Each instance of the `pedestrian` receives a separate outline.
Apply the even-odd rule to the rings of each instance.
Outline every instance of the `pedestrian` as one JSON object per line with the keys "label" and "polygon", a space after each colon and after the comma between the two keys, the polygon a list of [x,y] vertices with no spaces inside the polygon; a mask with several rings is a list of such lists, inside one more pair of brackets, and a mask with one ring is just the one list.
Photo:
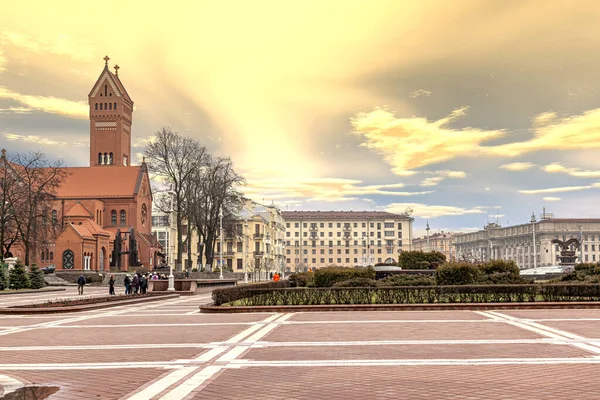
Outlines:
{"label": "pedestrian", "polygon": [[159,277],[157,273],[155,272],[154,272],[151,278],[151,280],[159,280]]}
{"label": "pedestrian", "polygon": [[129,274],[127,274],[124,280],[125,292],[126,295],[131,294],[131,279]]}
{"label": "pedestrian", "polygon": [[114,275],[111,275],[109,279],[109,295],[115,295],[114,284],[115,284]]}
{"label": "pedestrian", "polygon": [[82,272],[77,281],[78,287],[78,291],[79,295],[83,295],[83,288],[86,283],[86,279]]}
{"label": "pedestrian", "polygon": [[148,283],[146,274],[145,274],[140,277],[140,293],[142,294],[146,294],[147,292]]}
{"label": "pedestrian", "polygon": [[140,282],[138,274],[136,272],[133,277],[132,284],[133,288],[133,292],[134,294],[138,294]]}

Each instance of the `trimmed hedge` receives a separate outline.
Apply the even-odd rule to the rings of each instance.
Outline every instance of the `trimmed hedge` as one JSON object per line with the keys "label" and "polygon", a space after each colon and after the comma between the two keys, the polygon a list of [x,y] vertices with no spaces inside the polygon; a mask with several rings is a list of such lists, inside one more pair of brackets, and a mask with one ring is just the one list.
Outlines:
{"label": "trimmed hedge", "polygon": [[402,251],[399,256],[397,265],[403,269],[435,269],[446,262],[446,258],[443,253],[436,251],[429,252],[417,251]]}
{"label": "trimmed hedge", "polygon": [[407,304],[430,303],[477,303],[551,301],[555,302],[582,301],[600,301],[600,285],[564,285],[480,285],[446,286],[425,286],[346,288],[337,287],[329,288],[270,288],[258,289],[247,286],[237,288],[218,289],[213,292],[214,305],[232,304],[237,301],[243,306],[305,305],[354,304]]}
{"label": "trimmed hedge", "polygon": [[335,283],[332,287],[375,287],[380,286],[378,281],[372,279],[366,278],[355,278],[348,280],[344,281]]}
{"label": "trimmed hedge", "polygon": [[437,285],[474,285],[478,280],[481,272],[477,265],[463,262],[461,263],[452,263],[441,266],[437,268],[435,279]]}
{"label": "trimmed hedge", "polygon": [[227,303],[231,303],[244,298],[248,296],[248,293],[261,292],[268,292],[275,289],[287,288],[290,282],[286,280],[282,280],[277,282],[271,281],[263,283],[254,284],[230,287],[218,289],[214,289],[212,293],[212,298],[215,305],[221,305]]}
{"label": "trimmed hedge", "polygon": [[335,283],[360,278],[375,279],[376,272],[373,267],[363,268],[330,267],[329,267],[325,268],[321,268],[314,272],[314,285],[317,287],[332,287]]}
{"label": "trimmed hedge", "polygon": [[295,287],[305,287],[314,285],[314,274],[310,270],[306,272],[302,272],[293,274],[289,276],[289,280],[290,286]]}
{"label": "trimmed hedge", "polygon": [[388,287],[389,286],[432,286],[436,284],[434,276],[424,275],[418,275],[398,274],[396,275],[390,276],[380,281],[380,286]]}

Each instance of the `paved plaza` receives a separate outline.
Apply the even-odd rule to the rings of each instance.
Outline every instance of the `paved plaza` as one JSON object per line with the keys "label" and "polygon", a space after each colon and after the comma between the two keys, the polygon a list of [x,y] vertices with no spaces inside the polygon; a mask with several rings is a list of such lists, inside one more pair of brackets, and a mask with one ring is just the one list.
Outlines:
{"label": "paved plaza", "polygon": [[[447,311],[215,314],[200,314],[197,306],[211,301],[207,294],[79,313],[35,316],[0,316],[0,384],[9,390],[21,385],[47,385],[58,389],[49,399],[339,399],[600,399],[600,310]],[[22,301],[26,296],[2,296],[8,301]],[[98,288],[89,294],[100,294]]]}

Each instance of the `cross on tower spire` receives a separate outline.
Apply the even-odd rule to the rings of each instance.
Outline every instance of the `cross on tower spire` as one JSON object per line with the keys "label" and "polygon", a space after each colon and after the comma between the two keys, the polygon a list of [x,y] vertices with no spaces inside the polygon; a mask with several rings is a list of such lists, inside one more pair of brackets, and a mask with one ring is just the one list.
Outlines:
{"label": "cross on tower spire", "polygon": [[115,71],[115,75],[118,75],[118,71],[120,67],[119,67],[117,63],[114,67]]}
{"label": "cross on tower spire", "polygon": [[107,55],[103,58],[105,60],[105,64],[107,67],[108,62],[110,59]]}

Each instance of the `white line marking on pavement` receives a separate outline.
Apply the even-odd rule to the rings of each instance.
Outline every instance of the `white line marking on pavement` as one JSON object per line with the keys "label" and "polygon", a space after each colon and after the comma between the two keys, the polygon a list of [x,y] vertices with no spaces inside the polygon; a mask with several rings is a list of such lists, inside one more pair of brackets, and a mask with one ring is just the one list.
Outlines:
{"label": "white line marking on pavement", "polygon": [[580,342],[568,342],[572,346],[596,354],[600,354],[600,347],[591,344],[583,337],[575,334],[539,324],[535,322],[522,320],[512,316],[493,311],[489,311],[487,312],[478,312],[483,315],[489,315],[493,318],[501,319],[507,323],[517,327],[537,333],[543,336],[559,339],[566,339],[577,340]]}
{"label": "white line marking on pavement", "polygon": [[226,368],[239,366],[248,367],[324,367],[329,366],[340,367],[363,366],[410,366],[423,365],[427,366],[440,365],[521,365],[525,364],[532,365],[584,364],[600,364],[600,359],[592,357],[590,358],[542,358],[538,359],[534,358],[463,359],[435,359],[425,360],[421,359],[407,360],[319,360],[262,361],[242,360],[234,360],[227,365]]}
{"label": "white line marking on pavement", "polygon": [[208,366],[197,373],[183,382],[177,387],[172,390],[161,398],[161,400],[180,400],[184,398],[195,389],[199,386],[203,384],[206,380],[210,378],[220,371],[224,367],[218,366]]}
{"label": "white line marking on pavement", "polygon": [[174,348],[212,348],[216,345],[205,343],[198,343],[154,344],[125,344],[103,345],[99,344],[89,345],[59,346],[26,346],[4,347],[0,347],[0,351],[54,351],[77,350],[107,350],[130,349],[151,349]]}
{"label": "white line marking on pavement", "polygon": [[234,360],[243,353],[247,350],[248,350],[250,346],[236,346],[217,360],[217,362],[230,362]]}
{"label": "white line marking on pavement", "polygon": [[278,313],[270,316],[263,320],[256,323],[252,326],[241,332],[232,337],[225,342],[227,344],[233,344],[238,342],[249,335],[258,330],[264,326],[264,324],[269,323],[275,319],[285,314]]}
{"label": "white line marking on pavement", "polygon": [[296,324],[300,325],[305,324],[359,324],[384,323],[413,323],[417,324],[426,323],[494,323],[499,322],[498,320],[486,319],[481,319],[479,320],[350,320],[328,321],[286,321],[281,323],[288,325]]}
{"label": "white line marking on pavement", "polygon": [[264,328],[245,340],[244,339],[244,343],[249,342],[255,342],[273,330],[280,325],[280,323],[288,319],[293,316],[293,313],[289,313],[284,315],[280,319],[275,319]]}
{"label": "white line marking on pavement", "polygon": [[94,325],[68,325],[50,326],[47,328],[60,329],[72,329],[95,328],[122,328],[145,327],[188,327],[211,326],[226,326],[245,325],[249,325],[256,324],[256,322],[225,322],[221,323],[215,322],[207,322],[205,323],[201,322],[199,323],[160,323],[138,324],[126,324],[118,325],[120,324]]}
{"label": "white line marking on pavement", "polygon": [[[160,368],[168,366],[181,366],[182,364],[179,359],[175,361],[157,361],[135,362],[118,362],[96,363],[63,363],[41,364],[0,364],[0,370],[65,370],[110,369],[135,368]],[[189,360],[184,360],[184,363],[188,363]]]}
{"label": "white line marking on pavement", "polygon": [[130,397],[129,396],[129,400],[147,400],[152,398],[169,387],[170,386],[194,371],[198,369],[197,367],[183,367],[173,371],[168,374],[162,378]]}
{"label": "white line marking on pavement", "polygon": [[196,358],[195,357],[194,361],[207,362],[214,358],[229,348],[226,346],[220,346],[212,349],[202,354]]}

